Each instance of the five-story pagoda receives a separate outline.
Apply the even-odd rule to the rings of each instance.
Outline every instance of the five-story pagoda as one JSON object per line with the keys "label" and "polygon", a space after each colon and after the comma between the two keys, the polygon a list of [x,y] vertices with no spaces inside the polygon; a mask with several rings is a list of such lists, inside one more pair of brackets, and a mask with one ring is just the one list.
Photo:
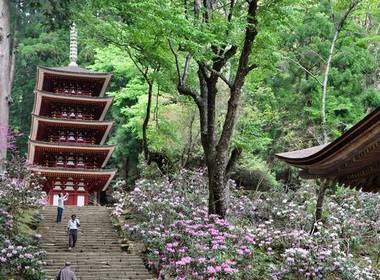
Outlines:
{"label": "five-story pagoda", "polygon": [[78,67],[77,62],[77,35],[74,24],[70,31],[70,66],[56,68],[38,67],[34,106],[32,113],[32,120],[28,151],[28,160],[31,164],[30,169],[46,178],[44,189],[48,196],[48,205],[56,205],[59,193],[69,193],[69,198],[66,204],[71,205],[83,206],[99,202],[100,192],[105,191],[115,174],[115,170],[104,169],[114,149],[114,145],[108,145],[104,144],[113,122],[104,120],[113,98],[103,96],[112,74],[94,72]]}

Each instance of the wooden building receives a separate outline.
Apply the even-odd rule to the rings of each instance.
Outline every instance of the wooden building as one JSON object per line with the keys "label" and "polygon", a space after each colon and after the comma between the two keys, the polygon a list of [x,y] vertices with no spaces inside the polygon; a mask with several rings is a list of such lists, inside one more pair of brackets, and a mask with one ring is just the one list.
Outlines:
{"label": "wooden building", "polygon": [[30,169],[46,178],[44,188],[48,196],[48,205],[56,205],[59,193],[69,193],[69,199],[65,204],[82,206],[97,203],[101,192],[106,190],[115,174],[115,170],[104,169],[115,147],[114,145],[106,145],[105,142],[114,122],[103,120],[112,102],[112,98],[103,96],[112,74],[94,72],[78,67],[76,63],[76,30],[71,29],[71,42],[70,65],[66,67],[51,68],[38,66],[36,87],[34,92],[35,96],[28,150],[28,160],[31,165]]}
{"label": "wooden building", "polygon": [[380,106],[337,139],[329,144],[317,146],[311,148],[289,152],[277,154],[278,158],[283,161],[302,170],[301,175],[307,178],[320,178],[335,183],[362,190],[368,192],[380,192]]}

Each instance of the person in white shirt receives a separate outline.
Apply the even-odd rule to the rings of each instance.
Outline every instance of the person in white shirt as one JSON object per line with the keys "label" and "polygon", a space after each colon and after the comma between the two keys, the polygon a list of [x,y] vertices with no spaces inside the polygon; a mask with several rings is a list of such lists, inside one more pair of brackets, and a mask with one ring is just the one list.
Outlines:
{"label": "person in white shirt", "polygon": [[64,202],[67,201],[69,195],[67,192],[64,197],[61,192],[60,194],[59,192],[58,197],[57,214],[56,222],[57,224],[61,223],[63,214],[64,206]]}
{"label": "person in white shirt", "polygon": [[70,250],[75,247],[77,239],[78,228],[80,227],[80,223],[79,219],[77,219],[75,214],[73,214],[68,222],[68,226],[69,242],[69,250]]}

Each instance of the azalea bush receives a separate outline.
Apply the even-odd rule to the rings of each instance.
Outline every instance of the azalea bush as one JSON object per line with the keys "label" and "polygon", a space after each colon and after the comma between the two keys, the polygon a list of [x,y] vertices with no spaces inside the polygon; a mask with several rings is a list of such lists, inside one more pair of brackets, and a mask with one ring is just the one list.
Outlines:
{"label": "azalea bush", "polygon": [[44,279],[44,275],[41,271],[44,258],[44,252],[39,249],[39,242],[40,236],[34,232],[36,221],[35,216],[39,208],[43,205],[45,201],[39,178],[32,174],[27,170],[25,160],[13,153],[11,160],[7,164],[7,171],[0,179],[0,279]]}
{"label": "azalea bush", "polygon": [[131,192],[124,192],[122,181],[116,186],[114,216],[124,221],[123,230],[129,237],[141,240],[146,244],[148,265],[156,271],[159,279],[166,279],[172,277],[179,279],[380,279],[379,271],[376,267],[376,255],[365,251],[369,248],[379,246],[380,196],[376,194],[369,194],[341,189],[326,198],[326,208],[323,221],[314,225],[315,196],[312,185],[305,184],[296,191],[285,192],[280,188],[265,193],[253,195],[236,189],[230,181],[231,194],[230,207],[226,220],[207,213],[207,178],[202,170],[194,172],[184,170],[170,179],[164,177],[159,180],[145,179],[138,181]]}

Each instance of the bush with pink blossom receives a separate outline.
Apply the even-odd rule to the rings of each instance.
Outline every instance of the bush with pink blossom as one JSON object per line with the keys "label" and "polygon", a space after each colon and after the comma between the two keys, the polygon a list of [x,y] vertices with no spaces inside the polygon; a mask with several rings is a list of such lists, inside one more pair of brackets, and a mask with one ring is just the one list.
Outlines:
{"label": "bush with pink blossom", "polygon": [[31,174],[26,168],[24,160],[13,154],[11,159],[7,164],[6,173],[0,177],[0,279],[22,279],[26,280],[31,279],[35,280],[39,279],[43,279],[44,275],[41,271],[44,257],[44,252],[39,249],[39,237],[34,231],[36,220],[34,216],[43,204],[44,198],[38,178]]}
{"label": "bush with pink blossom", "polygon": [[[236,189],[231,182],[230,208],[226,220],[207,213],[207,179],[202,171],[193,172],[184,170],[170,179],[164,177],[157,180],[141,180],[137,182],[133,191],[129,192],[122,191],[123,183],[119,183],[115,195],[116,202],[113,215],[121,220],[126,217],[123,231],[131,238],[135,238],[143,241],[146,247],[147,264],[157,273],[159,279],[233,279],[380,279],[379,271],[376,267],[376,255],[362,250],[379,246],[380,196],[375,194],[368,194],[340,189],[327,196],[323,222],[313,225],[313,215],[315,207],[315,196],[312,186],[305,184],[295,191],[284,192],[281,188],[267,193],[252,194]],[[319,230],[309,234],[314,226]]]}

